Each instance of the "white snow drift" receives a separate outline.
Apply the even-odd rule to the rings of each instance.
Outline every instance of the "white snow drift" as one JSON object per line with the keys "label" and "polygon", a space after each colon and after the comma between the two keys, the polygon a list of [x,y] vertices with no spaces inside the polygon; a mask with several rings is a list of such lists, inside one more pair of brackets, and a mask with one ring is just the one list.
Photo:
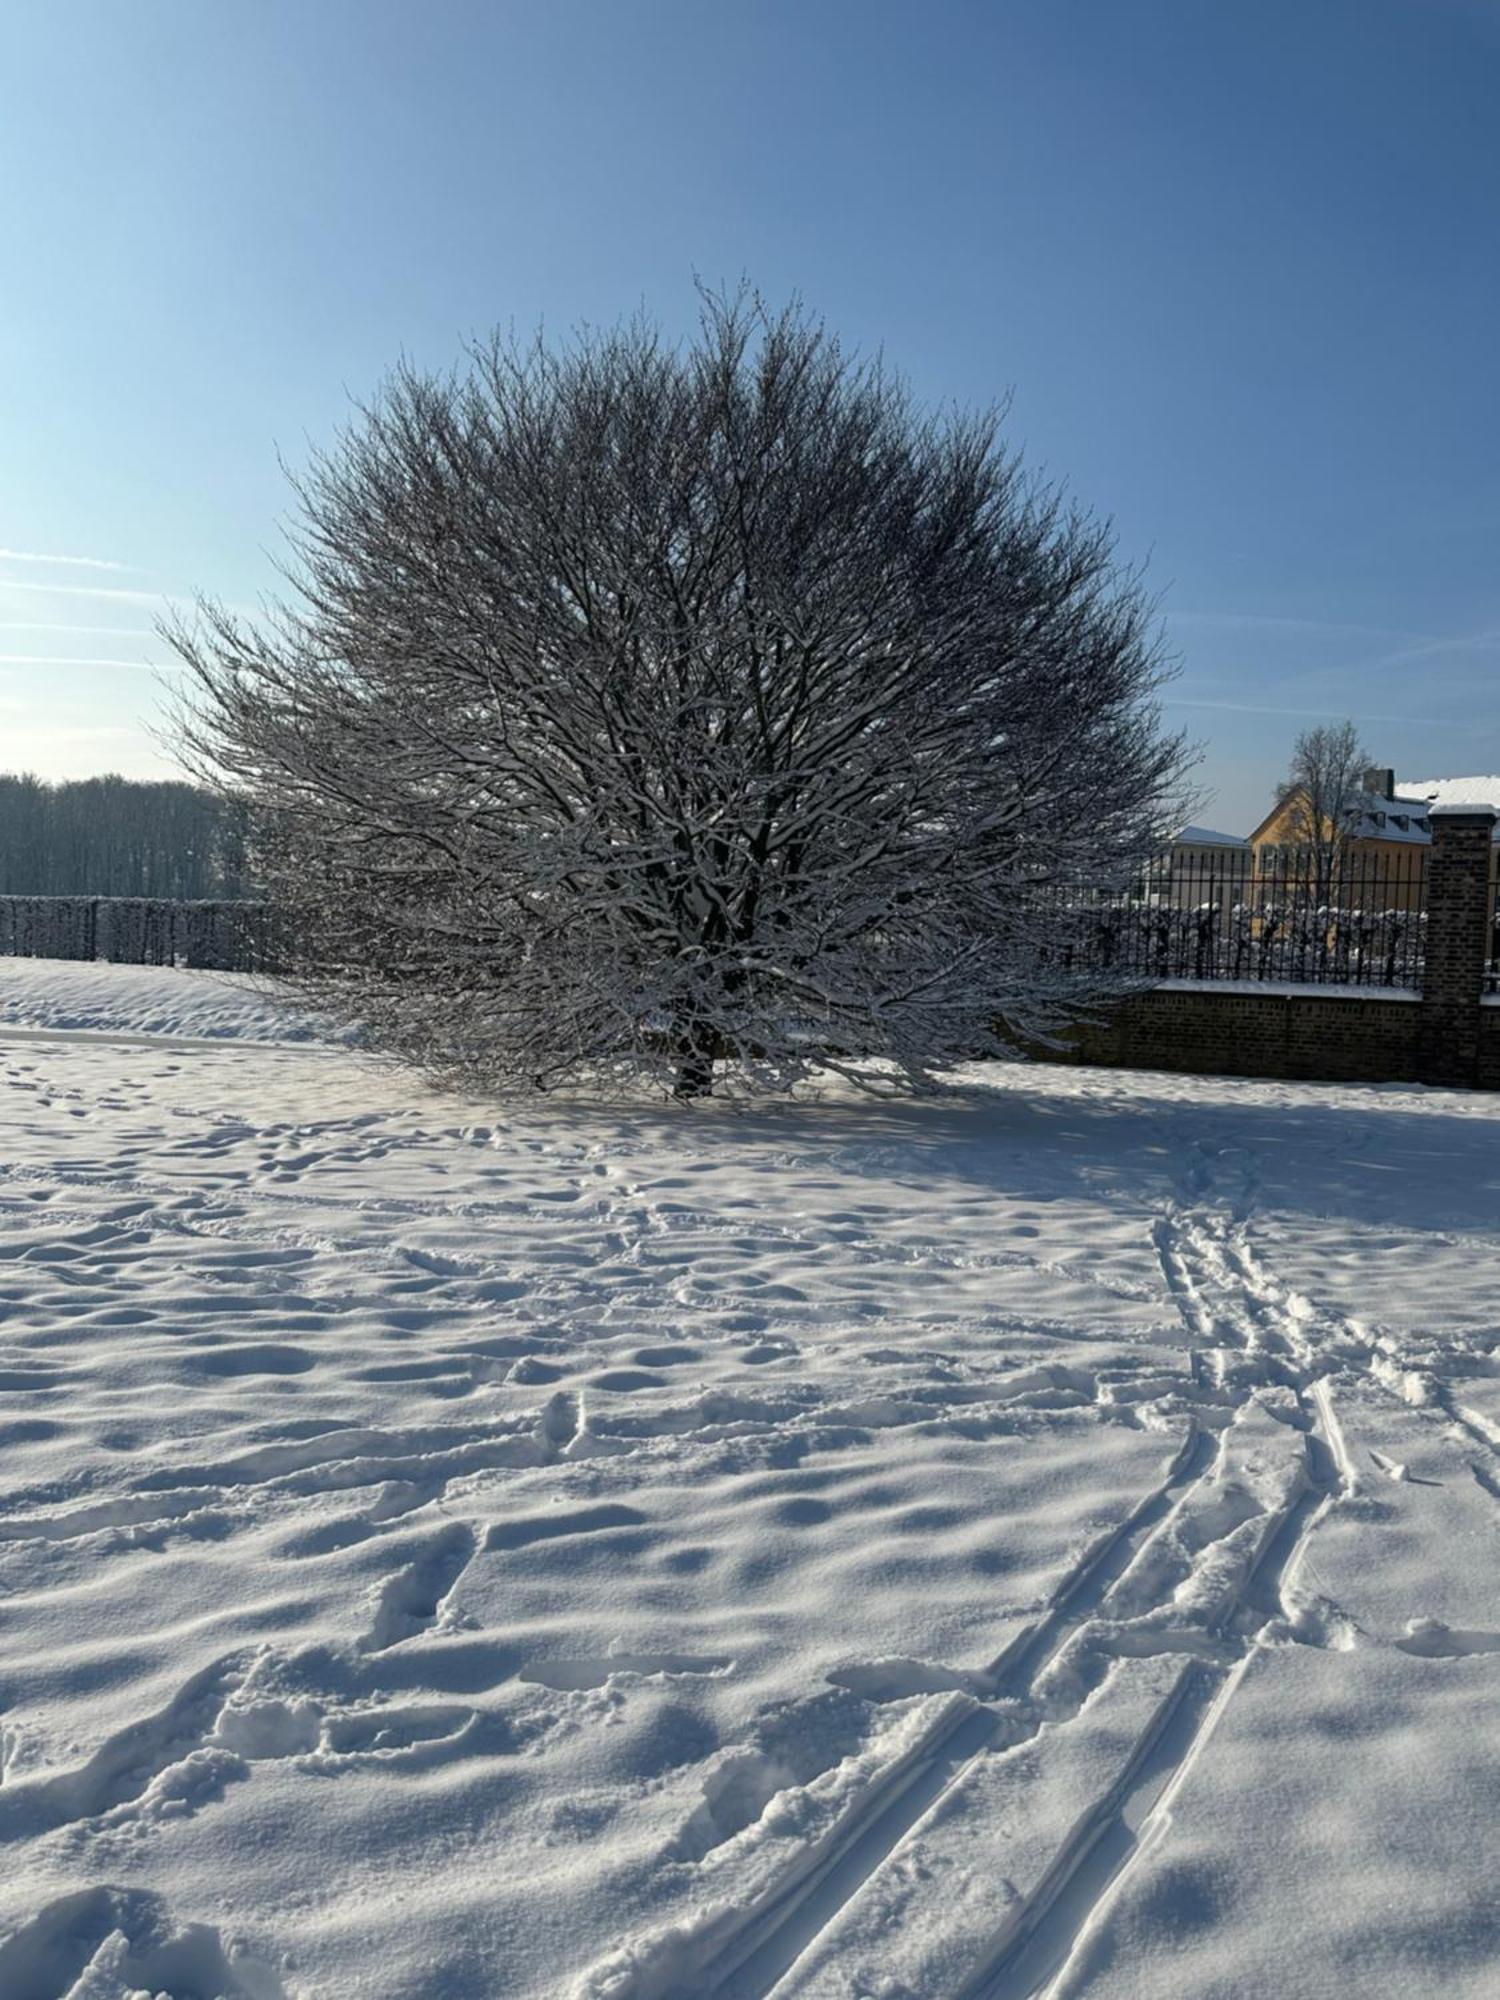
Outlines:
{"label": "white snow drift", "polygon": [[880,1107],[837,1096],[772,1113],[489,1108],[440,1097],[324,1045],[230,981],[3,964],[5,1110],[0,1242],[0,1993],[8,2000],[355,2000],[671,2000],[953,2000],[1493,1995],[1500,1977],[1494,1882],[1500,1742],[1500,1101],[1439,1092],[1240,1084],[1039,1068],[976,1071],[954,1097]]}

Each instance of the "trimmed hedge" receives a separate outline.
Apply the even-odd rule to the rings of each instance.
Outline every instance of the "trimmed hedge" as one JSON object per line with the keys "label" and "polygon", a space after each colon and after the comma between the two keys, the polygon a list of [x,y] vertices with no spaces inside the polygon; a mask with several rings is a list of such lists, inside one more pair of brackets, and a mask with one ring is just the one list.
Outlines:
{"label": "trimmed hedge", "polygon": [[136,964],[169,965],[231,971],[271,971],[277,959],[274,914],[269,904],[226,900],[174,901],[140,898],[21,896],[0,896],[0,955]]}

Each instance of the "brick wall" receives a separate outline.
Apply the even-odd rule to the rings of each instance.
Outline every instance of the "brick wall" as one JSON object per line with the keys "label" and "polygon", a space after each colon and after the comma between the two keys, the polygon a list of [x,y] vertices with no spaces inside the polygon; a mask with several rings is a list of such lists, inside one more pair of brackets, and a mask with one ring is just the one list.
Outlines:
{"label": "brick wall", "polygon": [[1409,1082],[1500,1090],[1500,1006],[1481,1006],[1494,858],[1494,812],[1435,808],[1428,870],[1427,931],[1422,992],[1398,997],[1349,990],[1333,995],[1310,986],[1299,990],[1164,986],[1129,997],[1102,1020],[1074,1028],[1053,1060],[1194,1073],[1336,1081]]}
{"label": "brick wall", "polygon": [[1482,1017],[1487,1011],[1480,1006],[1490,927],[1489,886],[1493,852],[1494,812],[1435,807],[1431,814],[1433,867],[1429,870],[1426,963],[1422,997],[1422,1074],[1426,1081],[1464,1086],[1478,1081]]}
{"label": "brick wall", "polygon": [[[1130,997],[1104,1020],[1072,1029],[1057,1060],[1181,1072],[1313,1080],[1416,1081],[1419,1077],[1422,1009],[1418,998],[1290,996],[1275,990],[1256,994],[1206,989],[1158,989]],[[1500,1035],[1493,1037],[1497,1064],[1496,1087],[1500,1087]],[[1487,1010],[1500,1030],[1500,1010]]]}
{"label": "brick wall", "polygon": [[1500,1007],[1485,1007],[1480,1010],[1480,1022],[1475,1081],[1478,1088],[1500,1090]]}

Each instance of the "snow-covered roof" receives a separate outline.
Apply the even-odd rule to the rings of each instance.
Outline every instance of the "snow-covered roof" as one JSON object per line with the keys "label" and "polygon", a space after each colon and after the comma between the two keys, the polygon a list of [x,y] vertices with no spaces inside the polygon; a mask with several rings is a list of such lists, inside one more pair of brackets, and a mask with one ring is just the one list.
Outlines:
{"label": "snow-covered roof", "polygon": [[1196,825],[1188,825],[1181,828],[1173,838],[1172,845],[1214,846],[1247,849],[1249,842],[1243,837]]}
{"label": "snow-covered roof", "polygon": [[[1390,795],[1378,788],[1361,792],[1346,811],[1346,831],[1356,838],[1398,844],[1427,845],[1431,840],[1430,815],[1432,811],[1490,806],[1500,815],[1500,775],[1405,780]],[[1201,829],[1184,829],[1177,839],[1240,844],[1230,836],[1217,835]],[[1278,806],[1251,837],[1252,841],[1262,835],[1275,819]],[[1500,818],[1496,818],[1495,839],[1500,845]]]}
{"label": "snow-covered roof", "polygon": [[1411,795],[1411,787],[1396,796],[1389,797],[1379,793],[1365,793],[1350,811],[1350,831],[1357,837],[1405,844],[1427,844],[1430,840],[1427,799],[1422,795]]}
{"label": "snow-covered roof", "polygon": [[[1490,807],[1500,813],[1500,774],[1490,774],[1409,780],[1403,781],[1402,793],[1420,798],[1428,807],[1450,810],[1467,807]],[[1496,842],[1500,844],[1500,820],[1497,820],[1494,835]]]}
{"label": "snow-covered roof", "polygon": [[1500,812],[1500,775],[1485,775],[1409,780],[1403,781],[1403,792],[1416,795],[1430,804],[1448,806],[1491,806]]}

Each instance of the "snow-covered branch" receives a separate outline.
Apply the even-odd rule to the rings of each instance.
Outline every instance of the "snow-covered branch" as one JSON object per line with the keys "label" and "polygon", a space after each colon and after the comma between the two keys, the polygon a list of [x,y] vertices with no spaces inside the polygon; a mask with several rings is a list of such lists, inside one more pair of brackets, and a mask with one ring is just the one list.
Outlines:
{"label": "snow-covered branch", "polygon": [[554,348],[486,345],[464,378],[433,380],[403,368],[301,482],[293,601],[257,630],[212,607],[172,637],[196,682],[182,737],[198,763],[255,808],[261,869],[303,940],[297,972],[321,1003],[357,1013],[377,1042],[439,1073],[499,1085],[646,1075],[689,1095],[721,1077],[785,1082],[830,1056],[853,1066],[876,1057],[908,1076],[1049,1028],[1099,997],[1100,978],[1044,971],[1042,887],[1119,877],[1157,845],[1181,787],[1183,746],[1161,732],[1150,697],[1162,677],[1148,604],[1113,564],[1108,533],[1025,476],[990,415],[939,421],[798,313],[707,297],[700,340],[679,352],[642,324]]}

